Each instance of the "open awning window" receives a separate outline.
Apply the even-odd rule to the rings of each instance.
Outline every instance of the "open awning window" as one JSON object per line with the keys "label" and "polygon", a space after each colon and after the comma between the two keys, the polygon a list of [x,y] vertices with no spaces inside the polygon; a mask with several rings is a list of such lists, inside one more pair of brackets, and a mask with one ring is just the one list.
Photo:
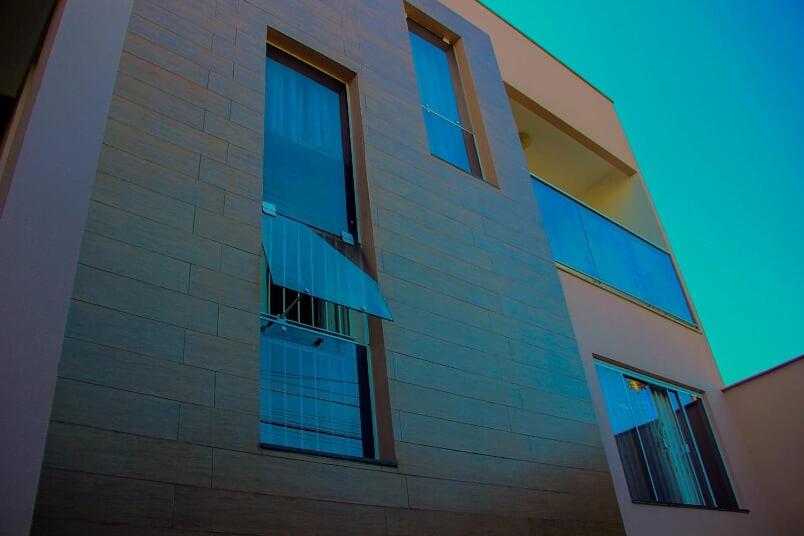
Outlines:
{"label": "open awning window", "polygon": [[358,265],[308,226],[280,215],[263,215],[263,246],[273,282],[280,286],[349,308],[386,319],[391,320],[391,314],[375,280],[362,267],[362,255],[357,249]]}

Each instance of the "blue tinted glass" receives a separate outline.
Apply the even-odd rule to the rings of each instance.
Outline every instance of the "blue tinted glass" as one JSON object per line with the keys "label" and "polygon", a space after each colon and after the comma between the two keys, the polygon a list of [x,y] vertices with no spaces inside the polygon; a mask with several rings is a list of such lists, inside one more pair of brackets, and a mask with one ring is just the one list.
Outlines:
{"label": "blue tinted glass", "polygon": [[537,197],[542,215],[543,224],[553,251],[554,258],[558,261],[577,270],[593,277],[597,276],[580,218],[577,204],[562,194],[538,181],[533,181],[533,187]]}
{"label": "blue tinted glass", "polygon": [[447,161],[469,173],[472,171],[470,166],[465,139],[466,133],[458,126],[424,109],[424,117],[431,154]]}
{"label": "blue tinted glass", "polygon": [[660,250],[654,246],[634,237],[631,242],[633,254],[636,260],[647,294],[646,301],[672,314],[693,324],[693,319],[681,285],[669,254]]}
{"label": "blue tinted glass", "polygon": [[306,225],[284,217],[264,215],[262,228],[264,252],[268,261],[272,279],[275,284],[330,302],[390,320],[391,314],[375,280],[362,269]]}
{"label": "blue tinted glass", "polygon": [[260,409],[260,442],[264,443],[353,456],[363,456],[359,385],[356,346],[350,342],[289,325],[272,324],[261,336]]}
{"label": "blue tinted glass", "polygon": [[631,407],[637,422],[644,453],[652,478],[657,501],[676,504],[702,505],[706,504],[706,498],[693,464],[694,448],[687,442],[671,399],[675,399],[675,393],[662,387],[650,384],[637,379],[624,377]]}
{"label": "blue tinted glass", "polygon": [[422,105],[429,107],[439,114],[455,122],[460,122],[460,117],[446,50],[439,48],[413,32],[409,32],[412,50],[413,61]]}
{"label": "blue tinted glass", "polygon": [[625,385],[621,374],[607,367],[596,365],[596,370],[603,394],[607,412],[625,474],[631,497],[636,500],[655,500],[650,473],[644,457],[639,428],[634,419],[634,414],[631,409]]}
{"label": "blue tinted glass", "polygon": [[624,230],[585,207],[579,207],[582,222],[597,270],[599,278],[603,281],[616,288],[641,299],[647,300],[647,293],[632,253],[631,241],[635,238]]}
{"label": "blue tinted glass", "polygon": [[465,136],[467,135],[460,126],[461,122],[458,105],[446,50],[439,48],[413,32],[409,32],[414,66],[416,73],[420,97],[424,112],[424,118],[431,153],[471,173]]}
{"label": "blue tinted glass", "polygon": [[340,94],[284,64],[268,58],[266,65],[266,100],[264,142],[264,199],[276,205],[278,212],[336,235],[349,230],[346,203],[344,152],[342,134]]}
{"label": "blue tinted glass", "polygon": [[576,201],[539,181],[534,179],[533,186],[541,210],[543,223],[556,261],[590,276],[690,323],[694,323],[690,309],[669,254],[636,236]]}

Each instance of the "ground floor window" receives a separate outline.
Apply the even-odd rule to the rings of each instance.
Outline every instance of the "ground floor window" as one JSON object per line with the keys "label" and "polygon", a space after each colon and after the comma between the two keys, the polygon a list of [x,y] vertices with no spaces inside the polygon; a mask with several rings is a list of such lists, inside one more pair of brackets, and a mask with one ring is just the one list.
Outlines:
{"label": "ground floor window", "polygon": [[596,368],[608,414],[632,499],[638,501],[737,509],[737,503],[712,431],[700,393],[674,386],[597,361]]}
{"label": "ground floor window", "polygon": [[263,446],[285,448],[364,458],[375,457],[370,388],[368,334],[366,314],[307,294],[282,287],[272,281],[270,271],[265,269],[262,287],[267,290],[263,299],[260,353],[260,442]]}

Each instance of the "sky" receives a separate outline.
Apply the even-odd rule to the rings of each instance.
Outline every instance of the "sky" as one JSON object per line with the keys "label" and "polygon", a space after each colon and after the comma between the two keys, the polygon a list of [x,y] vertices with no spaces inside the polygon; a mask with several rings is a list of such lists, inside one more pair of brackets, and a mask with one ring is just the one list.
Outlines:
{"label": "sky", "polygon": [[804,136],[804,3],[800,0],[633,0],[485,0],[481,1],[590,82],[613,100],[667,233],[725,382],[731,384],[804,353]]}

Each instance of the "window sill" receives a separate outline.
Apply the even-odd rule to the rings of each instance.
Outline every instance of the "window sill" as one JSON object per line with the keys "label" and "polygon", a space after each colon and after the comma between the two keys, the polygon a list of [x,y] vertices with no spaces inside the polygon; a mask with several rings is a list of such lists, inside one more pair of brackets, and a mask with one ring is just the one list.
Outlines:
{"label": "window sill", "polygon": [[670,507],[687,509],[700,510],[716,511],[738,513],[742,513],[746,514],[750,512],[748,509],[738,508],[714,507],[698,505],[691,505],[675,503],[668,503],[637,500],[632,500],[633,504],[648,506]]}
{"label": "window sill", "polygon": [[656,307],[614,287],[604,282],[568,266],[559,261],[554,261],[557,269],[565,272],[619,297],[655,314],[700,334],[704,333],[699,326],[682,319],[664,311]]}
{"label": "window sill", "polygon": [[349,461],[379,466],[397,468],[398,464],[395,460],[386,460],[330,453],[306,449],[291,447],[280,445],[265,443],[258,444],[262,449],[293,453],[324,458]]}
{"label": "window sill", "polygon": [[501,188],[496,184],[492,182],[485,179],[482,175],[480,176],[476,175],[453,163],[446,159],[428,152],[428,156],[438,162],[445,164],[451,168],[451,169],[456,170],[462,174],[472,178],[481,183],[486,184],[498,190]]}

